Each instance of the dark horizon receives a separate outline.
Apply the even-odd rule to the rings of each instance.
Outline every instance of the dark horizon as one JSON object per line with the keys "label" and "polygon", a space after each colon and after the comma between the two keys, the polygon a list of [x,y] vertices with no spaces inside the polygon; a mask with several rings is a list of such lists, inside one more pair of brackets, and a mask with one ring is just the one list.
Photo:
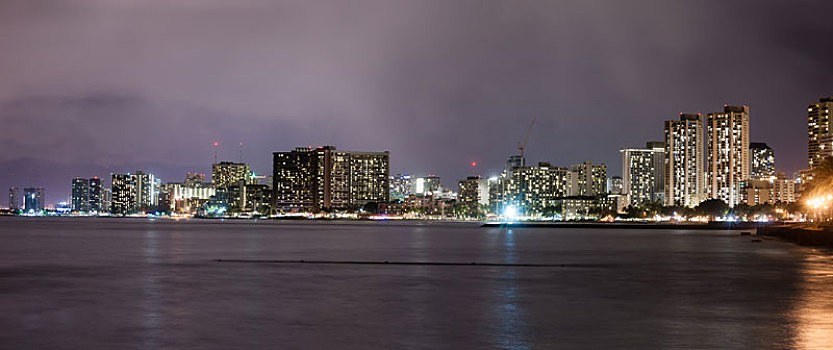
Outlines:
{"label": "dark horizon", "polygon": [[439,175],[447,188],[471,174],[496,175],[523,137],[532,118],[538,118],[526,150],[528,162],[548,161],[563,167],[586,160],[606,163],[609,176],[621,175],[620,149],[662,140],[662,123],[684,113],[719,112],[725,104],[750,106],[751,142],[766,142],[775,152],[777,170],[789,174],[807,167],[807,104],[833,94],[833,50],[828,43],[833,24],[818,13],[831,13],[833,2],[711,1],[692,3],[587,1],[486,3],[481,1],[357,2],[160,2],[79,0],[74,2],[10,0],[0,4],[0,120],[3,124],[0,187],[45,186],[48,204],[67,199],[73,176],[109,178],[110,172],[150,171],[165,181],[182,181],[186,171],[210,173],[213,141],[221,142],[218,160],[239,161],[238,144],[243,141],[243,158],[257,173],[271,173],[271,153],[306,146],[332,145],[347,151],[391,151],[391,174]]}

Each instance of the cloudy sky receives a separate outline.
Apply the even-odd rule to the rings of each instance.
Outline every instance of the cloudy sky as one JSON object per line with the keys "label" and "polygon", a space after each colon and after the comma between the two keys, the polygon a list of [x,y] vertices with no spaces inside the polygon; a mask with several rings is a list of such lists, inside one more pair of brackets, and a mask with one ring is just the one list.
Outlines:
{"label": "cloudy sky", "polygon": [[806,166],[806,105],[833,92],[833,1],[620,1],[566,0],[558,1],[436,0],[393,1],[139,0],[0,0],[0,186],[45,186],[49,203],[67,198],[72,176],[108,176],[112,172],[150,170],[166,181],[181,181],[186,171],[210,172],[211,142],[220,141],[219,158],[229,160],[242,158],[261,173],[271,172],[271,152],[303,145],[334,145],[343,150],[391,150],[392,173],[438,174],[449,187],[468,174],[495,175],[523,137],[532,118],[539,118],[527,147],[528,161],[547,161],[564,166],[586,160],[608,163],[611,175],[621,174],[620,149],[662,139],[662,121],[687,113],[720,111],[725,103],[750,105],[752,139],[775,148],[778,169],[790,173]]}

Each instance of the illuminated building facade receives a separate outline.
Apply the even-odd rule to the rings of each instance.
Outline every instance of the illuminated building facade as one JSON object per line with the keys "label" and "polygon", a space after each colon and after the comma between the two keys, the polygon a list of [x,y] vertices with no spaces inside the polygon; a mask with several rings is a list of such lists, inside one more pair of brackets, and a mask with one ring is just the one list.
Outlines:
{"label": "illuminated building facade", "polygon": [[816,163],[821,161],[822,159],[833,156],[833,134],[829,133],[818,136],[818,149],[816,157],[817,162]]}
{"label": "illuminated building facade", "polygon": [[585,161],[584,163],[572,166],[571,168],[574,178],[573,183],[576,187],[574,189],[572,194],[580,196],[594,196],[607,194],[607,168],[605,164],[594,164],[590,161]]}
{"label": "illuminated building facade", "polygon": [[380,203],[384,203],[389,202],[389,175],[390,171],[389,152],[349,152],[350,167],[349,174],[350,192],[349,201],[349,205],[357,206],[361,206],[371,202]]}
{"label": "illuminated building facade", "polygon": [[112,174],[111,179],[111,191],[110,214],[125,215],[135,212],[136,205],[134,193],[135,189],[134,178],[129,174]]}
{"label": "illuminated building facade", "polygon": [[21,209],[21,204],[19,187],[11,186],[9,189],[9,209],[13,210],[17,210]]}
{"label": "illuminated building facade", "polygon": [[651,142],[646,149],[624,149],[619,151],[622,153],[623,185],[623,193],[628,196],[629,205],[639,205],[647,202],[660,201],[662,200],[661,192],[663,179],[665,153],[664,144]]}
{"label": "illuminated building facade", "polygon": [[708,198],[724,200],[731,208],[741,202],[740,190],[741,182],[750,177],[749,126],[749,110],[747,106],[725,106],[723,112],[717,113],[708,113],[707,118],[707,129],[708,149],[706,179]]}
{"label": "illuminated building facade", "polygon": [[[808,104],[808,157],[809,169],[812,169],[824,157],[830,155],[829,144],[825,147],[822,138],[830,135],[830,127],[831,111],[833,111],[833,97],[821,98],[818,102]],[[829,136],[826,140],[830,141]]]}
{"label": "illuminated building facade", "polygon": [[316,199],[314,182],[317,175],[315,168],[318,164],[314,161],[314,153],[312,148],[297,148],[292,152],[274,152],[273,157],[273,209],[280,211],[303,211],[311,209]]}
{"label": "illuminated building facade", "polygon": [[484,179],[479,176],[470,176],[465,179],[459,181],[459,193],[458,197],[460,202],[469,204],[488,205],[489,203],[489,184],[487,179]]}
{"label": "illuminated building facade", "polygon": [[88,212],[102,212],[103,194],[103,186],[101,180],[97,176],[89,179],[77,177],[73,179],[72,184],[70,206],[70,210],[74,212],[79,212],[83,213]]}
{"label": "illuminated building facade", "polygon": [[750,143],[749,148],[750,160],[751,164],[750,169],[750,177],[756,179],[766,179],[775,175],[775,162],[774,151],[764,143]]}
{"label": "illuminated building facade", "polygon": [[89,205],[90,201],[89,195],[90,193],[89,188],[90,186],[89,179],[75,177],[72,181],[71,196],[71,211],[76,212],[86,212],[90,211]]}
{"label": "illuminated building facade", "polygon": [[160,183],[153,175],[142,171],[137,171],[130,176],[133,178],[134,194],[133,192],[135,206],[137,211],[146,211],[151,210],[158,205],[158,198]]}
{"label": "illuminated building facade", "polygon": [[103,206],[104,197],[104,188],[101,179],[97,177],[89,178],[89,212],[104,212],[105,210]]}
{"label": "illuminated building facade", "polygon": [[567,221],[574,220],[593,219],[597,219],[606,214],[617,212],[618,203],[617,202],[617,196],[570,196],[556,199],[554,202],[561,207],[562,215],[562,220]]}
{"label": "illuminated building facade", "polygon": [[664,200],[666,206],[682,206],[693,207],[699,204],[703,196],[704,177],[703,160],[703,126],[700,114],[681,114],[680,120],[672,120],[664,122],[665,144],[665,158],[664,171],[665,183],[664,188],[665,196]]}
{"label": "illuminated building facade", "polygon": [[241,197],[242,206],[241,211],[246,212],[252,212],[260,214],[268,214],[270,213],[272,198],[272,191],[269,185],[262,184],[248,184],[243,186],[243,193]]}
{"label": "illuminated building facade", "polygon": [[212,165],[212,182],[215,187],[227,187],[236,185],[240,180],[250,181],[251,174],[251,170],[248,164],[228,162],[221,162]]}
{"label": "illuminated building facade", "polygon": [[665,181],[665,166],[666,150],[664,142],[654,141],[652,142],[647,142],[646,148],[654,151],[654,176],[655,180],[654,185],[654,191],[653,200],[662,203],[664,202],[665,190],[664,191]]}
{"label": "illuminated building facade", "polygon": [[101,208],[100,212],[110,212],[110,206],[112,199],[112,189],[110,188],[103,188],[102,191],[102,199]]}
{"label": "illuminated building facade", "polygon": [[773,203],[774,201],[772,197],[773,191],[773,183],[766,179],[748,179],[741,182],[740,201],[751,206],[768,203]]}
{"label": "illuminated building facade", "polygon": [[771,181],[772,183],[772,201],[775,203],[779,202],[784,203],[798,202],[799,196],[797,191],[799,187],[796,180],[787,178],[786,174],[782,173],[777,173]]}
{"label": "illuminated building facade", "polygon": [[268,185],[262,184],[248,184],[241,180],[237,185],[230,186],[224,189],[227,195],[227,206],[228,212],[234,214],[238,213],[257,214],[270,214],[272,191]]}
{"label": "illuminated building facade", "polygon": [[798,189],[800,193],[807,189],[810,184],[812,183],[813,179],[813,170],[809,169],[803,169],[798,171],[796,175],[796,179],[798,180]]}
{"label": "illuminated building facade", "polygon": [[315,148],[298,148],[289,152],[274,152],[272,198],[275,211],[285,212],[290,211],[315,211],[327,209],[347,209],[356,208],[371,202],[380,203],[388,202],[390,197],[389,152],[360,152],[338,151],[333,145]]}
{"label": "illuminated building facade", "polygon": [[185,182],[179,183],[167,183],[161,186],[161,192],[164,193],[164,206],[166,210],[172,213],[185,214],[195,214],[199,208],[206,204],[215,193],[216,189],[211,183],[205,183],[205,174],[191,173],[186,174]]}
{"label": "illuminated building facade", "polygon": [[398,174],[390,176],[390,201],[402,201],[408,196],[412,194],[412,175],[407,175]]}
{"label": "illuminated building facade", "polygon": [[24,188],[24,211],[29,212],[38,212],[44,210],[45,206],[45,189],[42,187],[31,187],[29,188]]}
{"label": "illuminated building facade", "polygon": [[490,200],[496,212],[502,213],[506,207],[516,207],[521,214],[531,215],[542,212],[545,208],[553,205],[553,201],[560,197],[570,196],[571,190],[571,171],[566,168],[552,166],[551,164],[541,162],[538,166],[520,167],[504,171],[500,177],[495,181]]}

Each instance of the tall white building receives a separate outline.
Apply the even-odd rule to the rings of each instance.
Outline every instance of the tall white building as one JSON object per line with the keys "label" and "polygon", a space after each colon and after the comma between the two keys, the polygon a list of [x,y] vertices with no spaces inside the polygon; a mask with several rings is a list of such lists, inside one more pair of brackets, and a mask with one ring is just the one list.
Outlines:
{"label": "tall white building", "polygon": [[741,182],[748,179],[750,175],[749,128],[749,110],[747,106],[725,106],[723,112],[707,114],[707,128],[708,148],[706,178],[706,186],[708,193],[708,198],[722,200],[731,206],[735,206],[741,202]]}
{"label": "tall white building", "polygon": [[664,201],[667,206],[677,205],[691,207],[698,205],[704,196],[703,138],[703,126],[700,114],[680,114],[680,120],[665,121],[665,170]]}
{"label": "tall white building", "polygon": [[663,143],[650,142],[646,148],[642,149],[631,148],[620,150],[622,154],[623,184],[623,194],[627,195],[629,204],[634,205],[639,205],[646,202],[658,201],[662,200],[661,190],[663,180],[665,152]]}

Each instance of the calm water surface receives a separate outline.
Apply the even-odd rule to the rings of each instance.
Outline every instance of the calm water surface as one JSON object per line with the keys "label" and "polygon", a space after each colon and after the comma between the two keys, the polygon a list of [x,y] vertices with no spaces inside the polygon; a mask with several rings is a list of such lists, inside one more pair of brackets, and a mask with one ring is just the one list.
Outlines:
{"label": "calm water surface", "polygon": [[[0,349],[238,348],[333,349],[544,349],[548,348],[687,349],[719,348],[724,349],[833,349],[833,253],[770,240],[756,243],[731,231],[609,230],[587,229],[481,228],[474,224],[225,222],[128,219],[56,219],[0,218]],[[539,266],[292,264],[263,262],[262,260],[298,260],[534,264],[553,265]],[[238,259],[244,262],[221,262],[217,259]]]}

